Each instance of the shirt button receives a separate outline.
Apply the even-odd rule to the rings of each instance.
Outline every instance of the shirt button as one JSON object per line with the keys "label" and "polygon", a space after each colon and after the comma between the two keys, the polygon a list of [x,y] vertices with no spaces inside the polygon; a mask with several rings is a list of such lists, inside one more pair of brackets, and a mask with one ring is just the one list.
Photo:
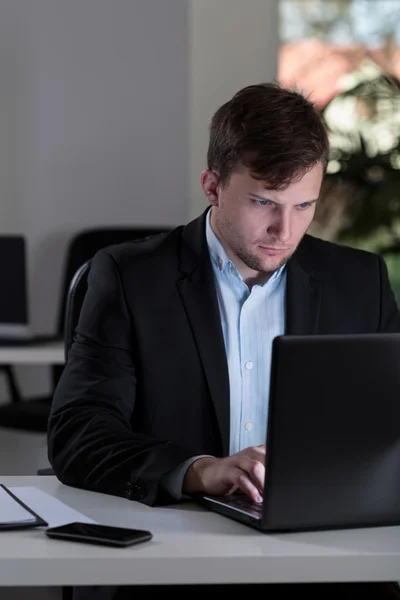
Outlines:
{"label": "shirt button", "polygon": [[251,430],[252,428],[252,423],[250,422],[246,422],[244,426],[247,431]]}
{"label": "shirt button", "polygon": [[251,370],[253,367],[253,363],[251,361],[247,361],[245,364],[245,368],[249,370]]}

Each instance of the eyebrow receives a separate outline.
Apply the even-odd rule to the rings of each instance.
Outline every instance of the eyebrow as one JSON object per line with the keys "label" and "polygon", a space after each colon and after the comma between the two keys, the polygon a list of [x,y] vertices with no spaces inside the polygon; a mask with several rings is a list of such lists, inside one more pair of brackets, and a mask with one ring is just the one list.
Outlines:
{"label": "eyebrow", "polygon": [[[248,194],[249,197],[265,201],[271,202],[274,204],[278,205],[282,204],[278,202],[269,198],[262,197],[255,194],[249,193],[251,194]],[[305,204],[303,203],[313,204],[317,202],[319,198],[314,199],[305,201],[304,201],[298,204]]]}

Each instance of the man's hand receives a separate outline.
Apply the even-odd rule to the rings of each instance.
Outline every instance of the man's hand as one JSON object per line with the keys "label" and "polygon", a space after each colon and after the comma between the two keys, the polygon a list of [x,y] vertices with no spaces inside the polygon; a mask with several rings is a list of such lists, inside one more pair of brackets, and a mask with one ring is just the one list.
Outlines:
{"label": "man's hand", "polygon": [[261,494],[264,486],[265,474],[265,444],[254,447],[249,447],[231,456],[223,458],[201,458],[192,463],[184,476],[182,492],[188,494],[197,493],[215,495],[228,495],[240,490],[256,502],[262,502]]}

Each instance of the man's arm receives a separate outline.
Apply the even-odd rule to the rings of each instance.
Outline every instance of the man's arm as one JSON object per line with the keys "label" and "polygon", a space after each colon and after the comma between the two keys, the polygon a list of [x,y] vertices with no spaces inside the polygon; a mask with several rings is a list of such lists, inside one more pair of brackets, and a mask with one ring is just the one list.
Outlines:
{"label": "man's arm", "polygon": [[149,505],[166,503],[175,500],[159,482],[164,475],[191,457],[192,453],[187,449],[163,440],[156,440],[134,432],[130,423],[135,403],[136,385],[135,365],[132,360],[132,333],[130,320],[117,267],[112,257],[105,251],[100,251],[93,260],[88,280],[88,290],[81,310],[76,339],[71,348],[68,360],[54,395],[48,428],[48,452],[49,460],[59,480],[66,484],[138,500]]}
{"label": "man's arm", "polygon": [[381,295],[379,331],[390,333],[400,333],[400,311],[398,306],[392,289],[390,283],[386,264],[382,257],[378,257],[379,275]]}
{"label": "man's arm", "polygon": [[161,484],[171,496],[177,500],[185,499],[186,495],[182,492],[184,478],[189,467],[196,461],[201,458],[215,458],[209,455],[199,455],[188,459],[173,469],[162,477]]}

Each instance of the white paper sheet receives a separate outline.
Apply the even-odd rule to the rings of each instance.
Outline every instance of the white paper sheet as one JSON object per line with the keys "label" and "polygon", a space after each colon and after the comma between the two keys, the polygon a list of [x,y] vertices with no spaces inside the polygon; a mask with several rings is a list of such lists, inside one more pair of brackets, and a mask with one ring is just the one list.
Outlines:
{"label": "white paper sheet", "polygon": [[20,487],[9,487],[10,491],[43,519],[48,522],[49,527],[53,527],[62,525],[76,521],[88,523],[94,523],[97,522],[72,508],[58,499],[43,491],[35,487],[22,486]]}
{"label": "white paper sheet", "polygon": [[29,513],[26,509],[16,502],[14,498],[7,493],[4,489],[0,487],[0,524],[11,524],[31,522],[35,521],[35,517]]}

